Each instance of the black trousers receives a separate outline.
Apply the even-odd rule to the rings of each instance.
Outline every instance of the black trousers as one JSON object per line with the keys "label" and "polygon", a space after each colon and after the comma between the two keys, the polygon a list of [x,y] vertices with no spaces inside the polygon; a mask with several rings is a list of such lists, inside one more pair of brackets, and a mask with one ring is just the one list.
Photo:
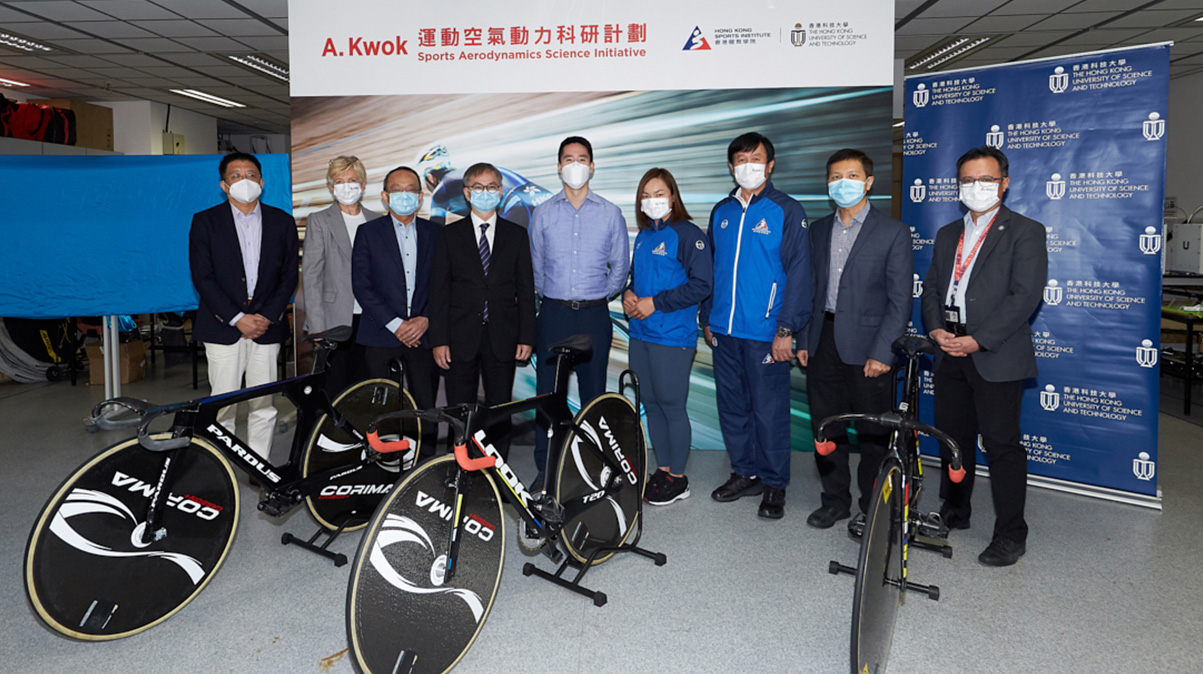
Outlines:
{"label": "black trousers", "polygon": [[[439,381],[439,370],[435,364],[431,349],[413,348],[399,344],[395,347],[365,347],[368,376],[375,378],[389,378],[389,363],[395,358],[402,363],[405,376],[405,387],[413,397],[418,409],[429,409],[435,407]],[[433,456],[436,452],[438,429],[436,425],[428,422],[423,422],[420,450],[420,457]]]}
{"label": "black trousers", "polygon": [[971,356],[959,357],[944,356],[935,373],[935,426],[952,436],[961,448],[963,464],[966,474],[962,483],[956,484],[948,479],[946,450],[942,447],[945,469],[941,471],[940,495],[943,500],[942,513],[967,522],[971,513],[971,498],[975,480],[977,437],[980,433],[989,468],[992,497],[995,513],[994,538],[1004,537],[1019,543],[1026,543],[1028,526],[1024,518],[1027,471],[1026,451],[1021,444],[1020,420],[1021,400],[1024,381],[990,382],[983,379],[976,369]]}
{"label": "black trousers", "polygon": [[339,343],[337,348],[329,354],[326,366],[326,378],[325,389],[332,402],[344,390],[351,385],[367,378],[367,365],[365,351],[366,347],[355,342],[354,335],[358,333],[361,314],[354,314],[352,325],[352,337],[346,341]]}
{"label": "black trousers", "polygon": [[[537,326],[537,394],[553,392],[557,359],[552,358],[550,347],[560,341],[576,334],[588,334],[592,340],[592,357],[585,362],[577,363],[575,370],[577,377],[582,408],[595,398],[605,392],[607,381],[607,369],[613,329],[608,306],[602,305],[576,310],[555,300],[545,299],[541,303]],[[540,423],[536,427],[534,457],[539,472],[544,471],[548,452],[547,428]]]}
{"label": "black trousers", "polygon": [[[816,433],[822,420],[830,416],[847,413],[880,413],[889,411],[892,406],[891,384],[893,379],[888,372],[872,379],[864,376],[864,364],[852,365],[842,362],[836,348],[833,329],[834,322],[825,313],[818,349],[811,355],[807,369],[807,392],[813,428]],[[851,509],[852,500],[850,492],[851,477],[849,464],[850,440],[841,427],[829,427],[827,434],[836,444],[836,450],[825,457],[815,452],[815,458],[823,489],[821,505]],[[886,452],[887,434],[879,427],[860,423],[857,427],[858,445],[861,455],[857,478],[860,494],[857,506],[865,513],[872,497],[875,479]]]}
{"label": "black trousers", "polygon": [[[477,354],[471,357],[451,351],[450,369],[445,371],[445,392],[449,405],[477,402],[479,386],[482,380],[484,388],[484,405],[491,406],[511,401],[515,377],[516,361],[512,351],[507,359],[498,359],[493,349],[490,338],[491,330],[504,329],[487,323],[483,328]],[[513,418],[507,416],[484,429],[486,434],[503,458],[508,459]]]}

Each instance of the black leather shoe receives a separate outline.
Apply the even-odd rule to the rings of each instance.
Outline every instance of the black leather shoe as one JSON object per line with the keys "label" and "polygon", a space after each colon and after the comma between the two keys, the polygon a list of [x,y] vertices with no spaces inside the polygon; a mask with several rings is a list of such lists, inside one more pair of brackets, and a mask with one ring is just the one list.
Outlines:
{"label": "black leather shoe", "polygon": [[759,495],[764,487],[758,477],[744,477],[732,472],[729,480],[712,492],[712,499],[721,502],[730,502],[745,496]]}
{"label": "black leather shoe", "polygon": [[970,522],[969,518],[959,516],[944,508],[940,508],[940,517],[944,526],[949,530],[965,530],[970,528]]}
{"label": "black leather shoe", "polygon": [[1014,565],[1026,551],[1025,545],[1002,537],[997,537],[990,544],[979,556],[979,561],[985,565],[998,567]]}
{"label": "black leather shoe", "polygon": [[837,521],[851,517],[849,509],[831,505],[823,505],[808,516],[806,523],[813,528],[826,529],[832,527]]}
{"label": "black leather shoe", "polygon": [[774,488],[765,486],[764,489],[764,494],[761,505],[758,510],[758,516],[762,518],[773,519],[779,519],[783,518],[786,492],[785,489]]}

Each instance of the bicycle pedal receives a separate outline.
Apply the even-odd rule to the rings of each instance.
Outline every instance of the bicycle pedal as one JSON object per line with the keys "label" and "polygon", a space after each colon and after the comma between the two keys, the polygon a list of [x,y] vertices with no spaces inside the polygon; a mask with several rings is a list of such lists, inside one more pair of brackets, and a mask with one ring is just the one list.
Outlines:
{"label": "bicycle pedal", "polygon": [[920,516],[917,522],[917,533],[924,537],[944,540],[947,539],[950,531],[938,512],[934,512]]}
{"label": "bicycle pedal", "polygon": [[564,507],[547,492],[540,492],[531,505],[531,510],[540,516],[546,525],[557,525],[563,523]]}

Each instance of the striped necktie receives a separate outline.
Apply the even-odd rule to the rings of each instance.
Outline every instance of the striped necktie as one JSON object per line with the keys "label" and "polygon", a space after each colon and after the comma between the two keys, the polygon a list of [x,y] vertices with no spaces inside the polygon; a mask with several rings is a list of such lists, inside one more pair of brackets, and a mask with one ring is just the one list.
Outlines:
{"label": "striped necktie", "polygon": [[[489,273],[491,254],[488,240],[486,236],[486,231],[490,224],[486,222],[480,225],[481,233],[478,246],[483,270],[486,277]],[[487,322],[489,317],[487,300],[486,299],[483,315],[483,319]]]}

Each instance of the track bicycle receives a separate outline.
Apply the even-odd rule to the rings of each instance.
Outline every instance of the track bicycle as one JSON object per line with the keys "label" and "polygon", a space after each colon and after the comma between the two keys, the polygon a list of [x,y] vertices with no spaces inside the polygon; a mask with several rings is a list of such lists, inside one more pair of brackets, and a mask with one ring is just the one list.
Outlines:
{"label": "track bicycle", "polygon": [[882,414],[843,414],[823,419],[816,440],[816,451],[828,455],[836,446],[825,438],[825,429],[850,422],[873,424],[891,431],[887,452],[875,482],[874,493],[862,532],[858,565],[852,568],[831,560],[828,571],[833,574],[847,573],[855,576],[850,648],[851,674],[882,673],[886,668],[899,607],[906,591],[920,592],[937,601],[940,594],[938,586],[915,583],[908,578],[908,551],[911,546],[940,552],[950,558],[952,551],[947,542],[948,529],[937,513],[922,514],[918,508],[923,479],[918,443],[919,433],[933,437],[949,450],[949,475],[953,482],[960,482],[964,476],[959,447],[949,435],[917,420],[920,390],[919,361],[923,353],[934,354],[935,345],[924,336],[905,335],[894,342],[894,349],[903,353],[906,359],[902,398],[894,411]]}
{"label": "track bicycle", "polygon": [[[377,429],[386,438],[409,438],[409,453],[381,453],[367,446],[365,428],[382,413],[415,407],[412,399],[396,380],[374,378],[350,386],[332,404],[324,390],[325,361],[337,342],[351,337],[347,326],[308,336],[318,343],[313,373],[225,394],[161,406],[130,398],[117,398],[98,403],[89,422],[89,430],[138,427],[137,436],[107,448],[79,467],[54,491],[32,527],[25,554],[24,578],[27,595],[39,618],[59,633],[82,640],[112,640],[137,634],[171,617],[200,593],[222,565],[233,542],[240,509],[240,498],[232,465],[263,484],[258,509],[278,518],[302,502],[321,528],[307,543],[284,533],[282,540],[325,555],[341,567],[347,558],[325,548],[341,532],[364,527],[371,513],[417,456],[420,420],[397,420]],[[216,420],[220,409],[238,402],[280,392],[297,407],[297,425],[287,463],[275,465],[254,453],[244,441]],[[156,418],[174,414],[169,433],[152,433],[149,428]],[[323,531],[329,538],[321,547],[312,543]]]}
{"label": "track bicycle", "polygon": [[[528,562],[523,567],[524,576],[536,575],[592,599],[597,607],[606,604],[606,595],[580,586],[585,571],[621,552],[635,552],[663,566],[666,556],[636,547],[642,533],[641,509],[646,467],[646,445],[638,413],[638,380],[629,369],[620,375],[620,393],[605,393],[590,402],[573,418],[567,404],[566,387],[571,364],[588,356],[589,338],[580,334],[552,347],[557,360],[554,392],[495,406],[466,405],[384,415],[381,420],[414,417],[450,425],[455,453],[426,462],[406,476],[382,502],[361,541],[350,575],[347,603],[348,640],[358,668],[369,674],[447,672],[460,661],[477,637],[496,598],[504,560],[506,521],[501,502],[512,505],[518,517],[519,543],[529,551],[538,550],[560,567],[551,574]],[[492,444],[484,429],[503,417],[532,409],[551,431],[547,492],[532,494]],[[572,581],[562,577],[573,564],[578,569]],[[624,393],[634,391],[634,404]]]}

